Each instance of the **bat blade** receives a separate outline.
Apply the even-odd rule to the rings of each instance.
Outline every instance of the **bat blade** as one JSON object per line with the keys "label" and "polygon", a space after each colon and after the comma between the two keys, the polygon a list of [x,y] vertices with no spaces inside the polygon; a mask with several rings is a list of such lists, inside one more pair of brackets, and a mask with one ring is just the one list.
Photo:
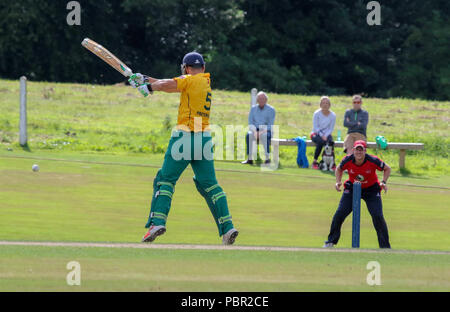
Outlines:
{"label": "bat blade", "polygon": [[126,77],[130,77],[133,73],[132,70],[112,53],[101,45],[94,41],[88,38],[86,38],[82,41],[81,45],[97,56],[109,65]]}

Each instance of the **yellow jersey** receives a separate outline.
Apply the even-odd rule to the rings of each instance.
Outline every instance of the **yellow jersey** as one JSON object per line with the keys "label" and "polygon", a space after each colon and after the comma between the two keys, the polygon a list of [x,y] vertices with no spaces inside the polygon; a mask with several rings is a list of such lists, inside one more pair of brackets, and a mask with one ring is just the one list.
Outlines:
{"label": "yellow jersey", "polygon": [[177,129],[187,131],[192,131],[199,132],[209,130],[209,122],[211,103],[212,92],[210,84],[210,73],[200,73],[195,75],[184,75],[179,77],[173,78],[177,83],[177,89],[181,91],[180,102],[178,113]]}

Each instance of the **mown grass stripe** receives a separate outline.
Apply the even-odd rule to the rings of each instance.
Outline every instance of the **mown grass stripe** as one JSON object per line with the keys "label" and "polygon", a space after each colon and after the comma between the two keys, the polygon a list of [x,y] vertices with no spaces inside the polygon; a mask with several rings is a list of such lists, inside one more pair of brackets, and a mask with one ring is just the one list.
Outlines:
{"label": "mown grass stripe", "polygon": [[[134,167],[160,168],[160,165],[140,164],[130,163],[108,162],[104,162],[81,160],[73,160],[53,158],[40,157],[26,156],[16,156],[0,155],[0,158],[25,159],[29,159],[50,161],[54,161],[76,163],[81,163],[101,165],[125,166]],[[230,172],[250,174],[262,174],[266,175],[287,176],[298,176],[298,177],[315,179],[328,180],[328,177],[303,175],[299,174],[293,174],[277,172],[272,172],[250,171],[230,169],[223,169],[215,168],[216,171],[221,172]],[[406,187],[422,188],[437,189],[450,190],[450,187],[436,186],[426,185],[406,184],[393,182],[389,182],[389,185],[403,186]],[[191,170],[189,167],[187,170]]]}

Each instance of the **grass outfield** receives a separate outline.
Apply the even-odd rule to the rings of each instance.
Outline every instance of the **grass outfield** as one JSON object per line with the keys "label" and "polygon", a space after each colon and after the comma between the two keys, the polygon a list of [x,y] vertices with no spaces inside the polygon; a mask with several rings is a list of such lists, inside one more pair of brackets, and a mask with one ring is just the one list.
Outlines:
{"label": "grass outfield", "polygon": [[[292,291],[450,291],[450,255],[431,255],[382,253],[378,254],[362,253],[259,251],[214,250],[190,250],[70,247],[4,246],[0,246],[0,291],[209,291],[226,291],[230,292],[267,291],[285,292]],[[81,286],[67,286],[66,277],[69,272],[65,267],[69,261],[79,261],[81,268]],[[369,261],[376,261],[380,263],[381,286],[369,286],[366,281],[370,270],[366,268]]]}
{"label": "grass outfield", "polygon": [[[153,178],[162,164],[163,156],[177,112],[178,100],[175,94],[155,94],[147,101],[129,87],[30,82],[28,86],[28,147],[22,149],[18,143],[18,81],[0,80],[0,241],[99,242],[138,243],[144,233],[151,199]],[[362,290],[403,291],[450,291],[449,254],[350,253],[346,252],[215,250],[119,249],[75,247],[0,246],[0,291],[146,290],[153,291],[320,291]],[[376,135],[384,135],[389,141],[425,142],[425,151],[408,152],[406,170],[398,170],[398,151],[384,151],[380,156],[393,166],[388,195],[383,195],[384,213],[390,233],[391,246],[396,250],[423,250],[450,251],[450,180],[448,124],[449,102],[394,99],[365,99],[364,105],[372,115],[367,135],[371,141]],[[235,161],[219,161],[215,163],[219,182],[226,192],[234,224],[240,231],[236,246],[321,247],[328,234],[331,220],[341,195],[334,190],[333,174],[297,168],[295,164],[296,148],[284,147],[280,149],[281,168],[274,172],[262,172],[258,166],[244,166]],[[199,195],[192,181],[193,172],[189,167],[178,181],[165,233],[155,244],[221,244],[215,224],[203,198]],[[281,139],[310,133],[312,114],[320,97],[269,94],[271,104],[276,107]],[[222,126],[247,124],[249,97],[247,93],[216,91],[213,99],[214,111],[211,122]],[[362,203],[361,228],[361,247],[371,250],[379,247],[368,211]],[[82,287],[68,287],[65,282],[67,261],[78,260],[82,266]],[[383,286],[370,288],[366,283],[367,261],[380,261]],[[345,221],[338,249],[351,247],[351,216]],[[332,97],[332,108],[340,117],[349,106],[350,97]],[[36,162],[40,167],[40,172],[32,172],[31,167]],[[337,150],[337,159],[342,158],[342,152]],[[308,149],[309,160],[314,149]]]}
{"label": "grass outfield", "polygon": [[[65,155],[48,152],[39,156],[55,157],[69,161],[41,160],[0,156],[0,216],[1,240],[109,242],[138,242],[145,232],[144,225],[148,216],[153,179],[163,159],[146,159],[134,158],[136,165],[124,164],[129,158],[105,157],[78,155],[80,159],[89,158],[90,162],[74,162],[76,154]],[[333,189],[335,179],[332,175],[310,170],[283,170],[265,173],[253,167],[217,162],[217,177],[227,194],[231,213],[236,227],[241,231],[237,245],[297,246],[306,247],[321,247],[327,236],[331,220],[341,195]],[[450,250],[450,213],[448,206],[450,191],[437,180],[426,180],[430,187],[415,187],[407,185],[424,183],[425,179],[406,178],[396,175],[390,181],[390,190],[383,200],[385,217],[390,231],[391,244],[394,249],[425,250]],[[204,200],[198,193],[192,181],[193,172],[189,167],[182,176],[177,185],[167,225],[168,232],[157,240],[161,243],[216,244],[220,243],[216,227]],[[361,248],[378,248],[377,239],[366,206],[362,203],[361,234]],[[338,247],[351,247],[351,216],[344,223],[341,241]],[[42,169],[37,173],[31,172],[32,163],[38,163]],[[111,164],[114,160],[124,165]]]}

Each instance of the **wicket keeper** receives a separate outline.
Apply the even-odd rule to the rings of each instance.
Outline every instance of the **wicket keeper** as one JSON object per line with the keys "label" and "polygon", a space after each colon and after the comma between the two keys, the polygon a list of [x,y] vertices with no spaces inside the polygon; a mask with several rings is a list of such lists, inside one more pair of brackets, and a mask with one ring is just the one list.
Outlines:
{"label": "wicket keeper", "polygon": [[153,91],[176,92],[181,92],[176,131],[173,131],[165,156],[162,168],[158,171],[153,183],[153,195],[149,217],[146,226],[148,230],[141,242],[151,242],[166,232],[166,224],[176,183],[185,168],[190,164],[195,174],[193,180],[199,193],[204,197],[213,216],[224,245],[232,245],[238,235],[238,231],[234,228],[228,208],[226,194],[216,180],[213,158],[212,141],[209,125],[209,119],[211,110],[212,96],[210,74],[205,72],[205,63],[202,55],[196,52],[190,52],[184,56],[181,67],[182,75],[172,79],[157,79],[139,74],[132,75],[129,80],[130,84],[145,96],[150,95]]}
{"label": "wicket keeper", "polygon": [[[362,140],[357,140],[353,146],[353,154],[344,157],[335,172],[336,182],[335,187],[337,191],[341,191],[343,170],[347,170],[350,178],[344,182],[344,191],[337,210],[332,220],[331,227],[328,239],[323,247],[332,247],[338,243],[341,232],[341,227],[345,219],[352,211],[353,182],[356,180],[361,182],[361,197],[366,203],[368,210],[371,215],[374,227],[376,231],[380,248],[390,248],[388,229],[383,215],[382,208],[381,190],[387,191],[386,183],[390,175],[391,169],[388,165],[377,157],[372,155],[366,154],[366,143]],[[380,184],[375,170],[383,171],[383,179]]]}

